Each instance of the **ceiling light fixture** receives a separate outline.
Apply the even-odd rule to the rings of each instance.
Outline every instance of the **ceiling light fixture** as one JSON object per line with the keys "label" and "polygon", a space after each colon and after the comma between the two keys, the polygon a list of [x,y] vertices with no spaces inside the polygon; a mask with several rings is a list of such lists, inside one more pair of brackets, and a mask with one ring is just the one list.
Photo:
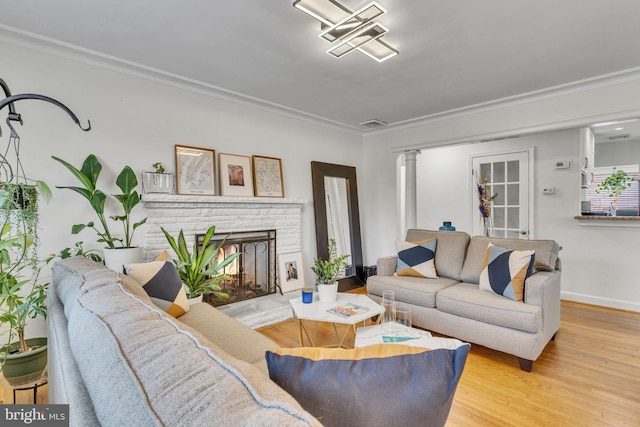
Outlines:
{"label": "ceiling light fixture", "polygon": [[378,3],[372,2],[353,12],[334,0],[295,0],[293,6],[321,22],[321,28],[320,37],[331,43],[336,43],[326,53],[339,58],[353,51],[357,50],[375,60],[381,62],[399,54],[398,50],[381,40],[382,36],[387,33],[389,29],[373,20],[387,12]]}

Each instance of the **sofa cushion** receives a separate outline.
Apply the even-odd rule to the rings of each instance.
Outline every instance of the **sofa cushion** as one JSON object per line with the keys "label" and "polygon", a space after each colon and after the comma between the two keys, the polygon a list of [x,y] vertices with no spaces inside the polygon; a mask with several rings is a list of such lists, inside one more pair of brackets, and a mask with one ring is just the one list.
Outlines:
{"label": "sofa cushion", "polygon": [[511,250],[535,250],[536,254],[532,272],[543,271],[555,271],[560,247],[554,240],[531,240],[507,239],[479,236],[474,236],[471,240],[468,247],[466,259],[460,277],[463,282],[478,284],[480,273],[483,268],[486,249],[489,243]]}
{"label": "sofa cushion", "polygon": [[267,368],[264,351],[278,349],[279,345],[240,322],[230,317],[207,303],[198,303],[192,305],[189,312],[179,318],[179,321],[200,332],[203,336],[221,348],[228,354],[255,366],[268,376]]}
{"label": "sofa cushion", "polygon": [[437,239],[428,239],[423,241],[411,242],[396,240],[396,248],[398,257],[396,273],[399,276],[410,276],[428,278],[437,278],[435,263],[435,254],[437,243]]}
{"label": "sofa cushion", "polygon": [[200,335],[181,327],[179,322],[156,307],[127,292],[121,284],[113,280],[109,283],[94,287],[79,296],[77,309],[71,311],[69,321],[70,350],[75,359],[94,406],[97,418],[106,425],[317,425],[317,421],[286,393],[272,382],[253,366],[230,356]]}
{"label": "sofa cushion", "polygon": [[124,265],[125,274],[138,282],[149,295],[154,303],[161,308],[174,317],[179,317],[189,311],[189,305],[186,293],[175,265],[167,260],[167,254],[165,250],[154,261],[143,263],[132,263]]}
{"label": "sofa cushion", "polygon": [[444,312],[490,324],[536,333],[540,332],[542,328],[542,311],[540,307],[521,303],[503,297],[497,294],[480,290],[477,284],[460,283],[444,289],[437,294],[436,305],[438,310]]}
{"label": "sofa cushion", "polygon": [[377,344],[354,349],[297,348],[280,350],[266,354],[270,377],[293,396],[322,423],[329,426],[443,426],[446,421],[457,385],[463,370],[469,350],[469,344],[464,344],[454,350],[444,349],[433,350],[397,344]]}
{"label": "sofa cushion", "polygon": [[415,277],[399,276],[381,276],[376,275],[368,277],[366,285],[368,293],[375,296],[381,297],[384,290],[394,290],[396,301],[408,303],[431,308],[436,307],[436,293],[459,282],[455,280],[441,277],[437,279],[427,279]]}
{"label": "sofa cushion", "polygon": [[535,251],[530,250],[526,251],[514,251],[499,247],[489,243],[486,252],[483,270],[481,272],[479,280],[479,288],[482,290],[492,292],[516,301],[523,302],[524,287],[525,279],[531,274],[531,270],[535,256]]}
{"label": "sofa cushion", "polygon": [[405,241],[421,241],[436,238],[438,242],[436,252],[435,265],[438,276],[458,280],[460,280],[460,274],[465,258],[466,251],[470,238],[467,233],[454,231],[439,231],[415,229],[408,229]]}

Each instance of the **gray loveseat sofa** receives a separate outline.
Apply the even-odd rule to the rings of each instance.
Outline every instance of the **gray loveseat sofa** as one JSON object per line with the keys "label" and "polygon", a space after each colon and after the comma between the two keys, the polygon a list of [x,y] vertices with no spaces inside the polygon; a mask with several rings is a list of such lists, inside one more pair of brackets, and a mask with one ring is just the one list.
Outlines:
{"label": "gray loveseat sofa", "polygon": [[[436,238],[435,265],[439,278],[433,279],[393,275],[396,271],[397,256],[389,256],[378,259],[377,274],[367,279],[367,291],[372,298],[379,301],[384,290],[394,290],[397,303],[410,308],[415,326],[514,355],[519,358],[521,370],[531,371],[533,362],[537,359],[549,341],[553,339],[560,326],[560,297],[561,275],[558,255],[560,248],[554,240],[526,240],[493,238],[478,236],[471,237],[465,232],[436,231],[413,229],[407,231],[406,240],[413,242]],[[536,250],[532,275],[525,280],[524,304],[487,291],[480,290],[478,283],[489,241],[500,247],[515,250]]]}
{"label": "gray loveseat sofa", "polygon": [[176,320],[153,304],[141,286],[125,275],[118,274],[84,258],[77,257],[57,262],[53,269],[53,280],[48,294],[49,314],[49,403],[70,404],[70,426],[227,426],[313,426],[321,424],[300,406],[292,397],[269,379],[264,352],[280,347],[272,341],[206,304],[197,304]]}

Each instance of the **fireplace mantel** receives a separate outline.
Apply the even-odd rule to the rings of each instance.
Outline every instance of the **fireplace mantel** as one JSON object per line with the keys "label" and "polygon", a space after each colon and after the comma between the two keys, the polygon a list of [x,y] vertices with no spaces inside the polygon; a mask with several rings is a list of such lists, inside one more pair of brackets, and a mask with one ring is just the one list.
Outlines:
{"label": "fireplace mantel", "polygon": [[304,199],[278,198],[242,197],[220,196],[179,195],[153,193],[143,194],[141,198],[144,205],[148,207],[155,207],[156,204],[184,204],[227,205],[245,206],[249,207],[253,206],[278,205],[303,205],[309,202]]}
{"label": "fireplace mantel", "polygon": [[165,228],[172,236],[176,236],[183,229],[187,245],[192,246],[197,233],[205,233],[210,225],[216,225],[216,232],[250,231],[275,229],[277,233],[277,253],[284,252],[300,251],[303,207],[309,201],[302,199],[212,196],[155,194],[156,193],[142,195],[142,200],[147,216],[145,250],[145,259],[152,259],[163,250],[167,249],[168,245],[160,227]]}

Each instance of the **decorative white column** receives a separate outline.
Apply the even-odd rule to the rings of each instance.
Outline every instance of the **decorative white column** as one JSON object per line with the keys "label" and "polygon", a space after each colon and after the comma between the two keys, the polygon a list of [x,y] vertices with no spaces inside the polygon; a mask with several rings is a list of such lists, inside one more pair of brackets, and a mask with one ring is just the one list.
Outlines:
{"label": "decorative white column", "polygon": [[405,170],[405,225],[406,229],[415,228],[417,225],[417,194],[416,171],[416,157],[420,152],[420,150],[410,150],[404,152]]}

